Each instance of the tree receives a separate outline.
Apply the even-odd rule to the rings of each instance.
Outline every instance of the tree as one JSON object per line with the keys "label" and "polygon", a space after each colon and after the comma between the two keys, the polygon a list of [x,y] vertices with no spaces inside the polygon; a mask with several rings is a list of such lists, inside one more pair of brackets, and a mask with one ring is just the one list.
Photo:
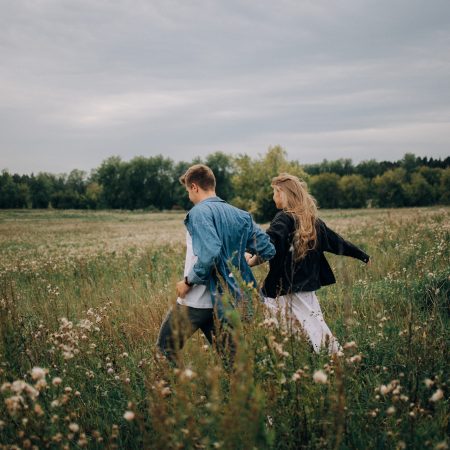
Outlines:
{"label": "tree", "polygon": [[26,196],[22,185],[15,182],[14,177],[9,174],[5,169],[0,176],[0,208],[20,208],[26,206]]}
{"label": "tree", "polygon": [[450,168],[445,168],[442,172],[440,184],[440,202],[443,204],[450,205]]}
{"label": "tree", "polygon": [[101,200],[104,206],[108,208],[121,208],[121,194],[123,191],[123,187],[121,184],[123,176],[124,167],[125,165],[118,156],[114,156],[103,161],[100,167],[93,175],[93,181],[95,181],[102,186],[102,196]]}
{"label": "tree", "polygon": [[435,192],[433,188],[426,180],[421,174],[416,172],[411,175],[410,181],[405,187],[405,192],[407,200],[408,205],[413,206],[423,206],[435,203],[434,202],[435,196]]}
{"label": "tree", "polygon": [[363,161],[358,164],[355,169],[356,173],[363,176],[363,177],[371,179],[376,177],[377,175],[381,175],[383,172],[383,168],[380,163],[373,159],[369,160]]}
{"label": "tree", "polygon": [[232,180],[234,169],[233,158],[222,152],[214,152],[206,157],[205,164],[211,168],[215,175],[216,181],[216,191],[218,196],[227,201],[231,200],[234,195]]}
{"label": "tree", "polygon": [[286,157],[286,152],[279,146],[269,148],[265,155],[257,159],[253,159],[246,155],[241,155],[235,159],[235,163],[236,171],[232,179],[235,196],[232,203],[239,207],[250,211],[254,216],[256,221],[267,221],[273,218],[277,210],[273,201],[273,191],[271,185],[272,178],[284,172],[306,179],[307,175],[297,161],[288,161]]}
{"label": "tree", "polygon": [[339,181],[338,185],[339,197],[339,206],[345,208],[358,208],[365,207],[368,200],[369,184],[369,180],[364,178],[360,175],[344,175]]}
{"label": "tree", "polygon": [[399,207],[407,205],[407,198],[404,186],[406,183],[406,172],[404,168],[399,168],[386,171],[381,175],[377,176],[374,180],[375,201],[378,207]]}
{"label": "tree", "polygon": [[319,207],[324,208],[337,208],[339,205],[339,185],[340,177],[334,173],[324,173],[311,177],[310,186],[312,195],[316,198]]}
{"label": "tree", "polygon": [[418,159],[414,154],[410,153],[406,153],[403,158],[400,162],[401,166],[405,171],[406,180],[409,182],[411,178],[412,173],[416,170],[419,164]]}
{"label": "tree", "polygon": [[48,208],[50,203],[52,193],[54,192],[54,185],[56,184],[56,180],[55,176],[50,174],[44,173],[40,173],[36,176],[32,175],[30,182],[30,197],[32,205],[32,208]]}
{"label": "tree", "polygon": [[102,194],[102,187],[96,181],[92,181],[87,184],[85,196],[84,200],[84,204],[87,209],[97,209],[100,205]]}
{"label": "tree", "polygon": [[173,169],[173,176],[172,189],[173,202],[172,207],[175,209],[179,209],[188,210],[192,205],[187,194],[185,187],[180,183],[179,179],[187,170],[192,164],[191,163],[182,161],[176,164]]}

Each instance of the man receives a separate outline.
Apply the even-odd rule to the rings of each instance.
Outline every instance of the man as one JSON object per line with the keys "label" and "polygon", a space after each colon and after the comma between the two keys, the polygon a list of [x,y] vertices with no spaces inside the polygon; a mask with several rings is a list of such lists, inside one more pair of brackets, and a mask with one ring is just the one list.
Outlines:
{"label": "man", "polygon": [[[168,357],[172,362],[176,361],[177,350],[182,348],[187,338],[200,328],[211,344],[215,334],[219,352],[224,356],[228,347],[232,359],[235,349],[234,343],[230,333],[230,326],[226,318],[226,311],[222,298],[224,293],[228,293],[235,307],[245,299],[245,294],[232,272],[238,272],[245,283],[256,287],[256,281],[245,258],[245,251],[258,255],[263,260],[270,260],[275,254],[275,250],[269,238],[253,221],[249,213],[234,207],[217,197],[215,190],[216,184],[215,176],[210,168],[200,163],[189,168],[180,179],[194,205],[187,215],[184,222],[187,230],[187,254],[184,279],[175,284],[178,298],[176,307],[170,310],[160,329],[157,345],[160,351]],[[215,314],[218,320],[219,330],[215,326]],[[192,238],[192,250],[189,246]]]}

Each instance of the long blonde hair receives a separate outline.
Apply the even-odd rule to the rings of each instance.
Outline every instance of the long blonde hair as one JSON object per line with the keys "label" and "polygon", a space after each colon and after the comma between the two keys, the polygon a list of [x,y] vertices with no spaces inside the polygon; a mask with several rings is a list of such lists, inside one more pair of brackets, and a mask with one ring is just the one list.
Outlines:
{"label": "long blonde hair", "polygon": [[308,192],[307,184],[295,176],[286,173],[282,173],[278,176],[273,178],[271,184],[273,188],[280,191],[283,199],[283,209],[294,217],[295,223],[295,231],[293,239],[294,254],[297,261],[305,257],[308,251],[315,248],[317,241],[316,223],[317,215],[317,208],[316,201],[312,195]]}

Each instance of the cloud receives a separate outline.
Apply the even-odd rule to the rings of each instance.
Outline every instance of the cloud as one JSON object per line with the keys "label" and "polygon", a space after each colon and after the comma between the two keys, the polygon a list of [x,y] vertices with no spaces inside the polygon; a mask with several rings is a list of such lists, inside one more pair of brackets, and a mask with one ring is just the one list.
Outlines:
{"label": "cloud", "polygon": [[241,0],[146,1],[142,0],[92,1],[19,0],[5,4],[0,19],[0,48],[2,55],[0,74],[0,165],[19,172],[46,170],[67,171],[77,167],[87,170],[96,166],[107,156],[118,154],[124,158],[161,153],[180,161],[213,151],[258,153],[275,144],[282,144],[293,157],[305,157],[298,149],[307,149],[307,156],[318,160],[337,157],[395,159],[401,158],[405,150],[433,156],[448,156],[450,133],[444,125],[450,123],[450,52],[450,4],[443,0],[436,0],[432,6],[423,0],[377,1],[373,0],[329,2],[313,0],[282,0],[278,2]]}

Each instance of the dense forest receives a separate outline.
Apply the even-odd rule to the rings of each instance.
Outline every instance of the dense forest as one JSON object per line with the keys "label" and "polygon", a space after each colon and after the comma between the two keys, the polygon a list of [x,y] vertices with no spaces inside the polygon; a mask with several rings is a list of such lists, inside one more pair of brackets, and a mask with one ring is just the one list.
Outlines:
{"label": "dense forest", "polygon": [[201,162],[210,166],[216,174],[218,195],[235,205],[251,211],[258,220],[268,220],[274,213],[270,183],[272,177],[283,171],[298,175],[307,181],[311,191],[321,208],[397,207],[450,204],[450,156],[444,159],[422,158],[409,153],[396,162],[369,160],[354,165],[351,159],[343,159],[302,166],[298,161],[288,160],[286,153],[280,146],[270,147],[265,154],[255,158],[245,155],[231,156],[221,152],[212,153],[203,159],[198,158],[189,162],[176,162],[161,155],[150,157],[136,157],[129,161],[123,161],[116,156],[107,159],[89,174],[76,169],[67,174],[42,173],[27,175],[12,174],[4,169],[0,175],[0,208],[25,208],[157,210],[188,209],[190,205],[186,194],[178,179],[191,164]]}

